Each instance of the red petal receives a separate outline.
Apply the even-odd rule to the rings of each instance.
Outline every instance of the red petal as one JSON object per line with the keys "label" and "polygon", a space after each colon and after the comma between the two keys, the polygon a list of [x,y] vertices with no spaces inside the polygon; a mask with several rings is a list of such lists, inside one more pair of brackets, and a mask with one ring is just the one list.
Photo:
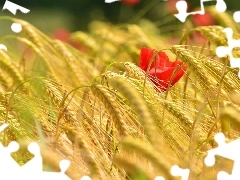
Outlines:
{"label": "red petal", "polygon": [[173,78],[171,83],[172,87],[176,82],[178,82],[180,78],[184,75],[184,72],[188,69],[186,68],[188,67],[184,66],[179,68],[182,68],[178,70],[175,74],[174,78]]}
{"label": "red petal", "polygon": [[156,66],[154,67],[172,67],[173,63],[170,61],[169,60],[168,56],[163,52],[158,52],[158,54],[156,56]]}
{"label": "red petal", "polygon": [[154,54],[154,50],[144,47],[142,49],[141,47],[140,60],[140,68],[144,70],[145,71],[146,71],[149,63]]}
{"label": "red petal", "polygon": [[169,81],[170,78],[174,70],[174,67],[171,67],[166,69],[164,68],[165,69],[153,68],[149,71],[149,74],[153,76],[153,77],[157,77],[159,80],[168,81]]}
{"label": "red petal", "polygon": [[144,47],[142,49],[141,47],[140,60],[140,68],[146,71],[149,65],[150,61],[153,61],[151,65],[150,66],[149,75],[152,81],[162,90],[166,90],[169,84],[171,78],[176,67],[177,68],[178,68],[177,72],[175,72],[174,76],[172,79],[170,87],[176,83],[183,75],[187,68],[186,66],[178,67],[181,66],[183,62],[179,61],[171,62],[168,57],[164,52],[158,52],[156,56],[155,60],[152,59],[155,52],[156,51],[151,49]]}
{"label": "red petal", "polygon": [[[154,78],[151,78],[153,81],[155,76],[158,79],[153,82],[163,91],[167,89],[168,85],[170,82],[170,80],[175,69],[176,68],[181,68],[179,67],[171,67],[167,69],[166,70],[166,66],[164,69],[157,69],[153,68],[149,71],[149,75],[150,75]],[[186,66],[184,66],[175,73],[171,83],[170,87],[174,85],[184,74],[184,71],[188,70]]]}
{"label": "red petal", "polygon": [[[165,91],[167,89],[169,82],[169,80],[174,69],[174,68],[171,67],[164,71],[163,69],[156,69],[154,68],[149,71],[149,75],[153,76],[151,78],[151,79],[157,87],[158,87],[163,91]],[[156,78],[158,79],[155,79]]]}

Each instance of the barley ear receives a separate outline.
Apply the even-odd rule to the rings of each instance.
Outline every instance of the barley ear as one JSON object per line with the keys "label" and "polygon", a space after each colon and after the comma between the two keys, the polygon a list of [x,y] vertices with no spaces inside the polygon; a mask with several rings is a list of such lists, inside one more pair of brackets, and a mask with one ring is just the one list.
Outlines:
{"label": "barley ear", "polygon": [[109,114],[113,122],[120,134],[121,135],[125,136],[128,135],[128,131],[122,114],[114,96],[110,90],[106,87],[102,85],[92,85],[91,88],[91,90],[94,96],[95,96],[102,102]]}
{"label": "barley ear", "polygon": [[127,99],[128,99],[131,106],[139,116],[139,121],[142,125],[144,128],[146,134],[149,141],[154,144],[154,143],[159,144],[159,141],[155,138],[158,133],[157,132],[156,126],[149,110],[144,99],[138,91],[125,81],[122,81],[124,80],[119,78],[115,78],[110,80],[110,82],[113,86],[115,88]]}

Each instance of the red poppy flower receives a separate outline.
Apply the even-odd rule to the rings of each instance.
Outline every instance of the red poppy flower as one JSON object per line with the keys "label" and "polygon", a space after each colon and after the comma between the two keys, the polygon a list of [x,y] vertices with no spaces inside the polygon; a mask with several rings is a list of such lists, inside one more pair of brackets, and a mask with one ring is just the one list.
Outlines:
{"label": "red poppy flower", "polygon": [[[163,91],[165,91],[168,87],[171,79],[171,83],[170,87],[174,85],[183,75],[185,70],[187,70],[187,66],[182,66],[183,62],[179,61],[171,62],[168,57],[164,52],[158,52],[156,55],[155,60],[152,61],[152,65],[151,63],[150,66],[148,74],[150,78],[154,83],[158,87]],[[151,61],[156,51],[148,48],[143,47],[141,50],[140,57],[140,68],[145,71],[147,71],[149,64]],[[176,68],[176,73],[175,71]]]}
{"label": "red poppy flower", "polygon": [[140,0],[121,0],[122,4],[132,6],[138,5],[136,4],[140,3]]}
{"label": "red poppy flower", "polygon": [[193,24],[196,26],[207,26],[214,25],[216,23],[214,18],[211,13],[210,14],[207,10],[203,15],[199,14],[196,14],[192,16]]}
{"label": "red poppy flower", "polygon": [[54,32],[52,33],[52,37],[55,39],[62,40],[60,41],[67,42],[68,41],[70,36],[70,32],[66,29],[58,29],[54,30]]}

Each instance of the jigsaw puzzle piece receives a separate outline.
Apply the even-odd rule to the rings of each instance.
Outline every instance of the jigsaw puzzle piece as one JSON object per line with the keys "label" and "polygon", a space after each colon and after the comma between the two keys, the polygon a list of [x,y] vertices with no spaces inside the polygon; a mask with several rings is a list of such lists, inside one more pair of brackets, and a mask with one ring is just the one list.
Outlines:
{"label": "jigsaw puzzle piece", "polygon": [[178,14],[174,14],[174,16],[182,22],[185,22],[186,19],[189,14],[188,12],[187,14],[187,2],[185,1],[178,1],[176,4],[176,9],[178,10]]}
{"label": "jigsaw puzzle piece", "polygon": [[20,10],[21,12],[26,14],[26,13],[30,12],[30,10],[21,6],[11,2],[7,0],[6,1],[4,5],[2,10],[8,9],[6,10],[10,11],[12,14],[16,15],[17,10]]}
{"label": "jigsaw puzzle piece", "polygon": [[217,155],[231,160],[234,161],[233,170],[232,168],[232,173],[230,176],[228,173],[221,171],[218,174],[218,180],[235,180],[239,179],[240,175],[240,154],[239,156],[240,148],[240,138],[235,140],[228,143],[225,142],[225,137],[223,133],[217,133],[214,138],[217,143],[218,143],[218,147],[210,150],[208,151],[208,155],[205,157],[204,162],[207,166],[213,166],[215,163],[215,156]]}
{"label": "jigsaw puzzle piece", "polygon": [[[9,124],[5,123],[1,125],[0,128],[0,132],[1,132],[7,127],[9,126],[7,125]],[[3,44],[0,44],[0,48],[1,50],[1,47],[7,47],[5,46],[1,46]]]}
{"label": "jigsaw puzzle piece", "polygon": [[[233,30],[230,28],[226,28],[222,30],[226,35],[228,43],[228,46],[220,46],[216,48],[216,55],[220,58],[224,57],[224,56],[228,55],[230,60],[230,66],[233,68],[240,68],[240,58],[235,58],[232,53],[233,49],[237,47],[240,47],[240,40],[233,39]],[[238,74],[238,75],[240,79],[240,70]]]}
{"label": "jigsaw puzzle piece", "polygon": [[226,3],[225,4],[224,0],[217,0],[216,6],[215,7],[218,12],[225,12],[227,8]]}
{"label": "jigsaw puzzle piece", "polygon": [[224,56],[228,55],[227,51],[227,47],[221,46],[220,46],[216,48],[216,55],[220,58],[224,57]]}
{"label": "jigsaw puzzle piece", "polygon": [[11,153],[18,151],[19,147],[19,145],[16,141],[11,141],[7,147],[4,147],[0,142],[0,173],[1,177],[9,177],[10,179],[14,179],[18,177],[16,174],[18,174],[20,167],[16,161],[12,158]]}
{"label": "jigsaw puzzle piece", "polygon": [[35,156],[21,167],[21,171],[24,173],[31,172],[33,174],[41,173],[42,171],[42,157],[40,153],[40,149],[39,145],[35,142],[33,142],[28,145],[28,151],[34,155]]}
{"label": "jigsaw puzzle piece", "polygon": [[[84,176],[79,180],[90,180],[92,179],[88,176]],[[164,179],[163,178],[163,180],[164,180]]]}
{"label": "jigsaw puzzle piece", "polygon": [[[202,3],[206,2],[211,1],[213,0],[200,0],[201,9],[199,11],[193,12],[189,12],[188,14],[187,9],[187,2],[185,0],[181,0],[176,3],[176,9],[178,10],[178,14],[174,14],[174,16],[182,22],[186,22],[185,21],[187,17],[187,16],[197,14],[203,15],[205,13],[204,4]],[[216,6],[215,7],[218,12],[222,12],[226,11],[227,7],[225,2],[223,1],[225,0],[217,0]]]}
{"label": "jigsaw puzzle piece", "polygon": [[236,179],[232,179],[234,178],[230,177],[232,176],[227,173],[223,171],[220,171],[217,176],[217,180],[238,180]]}
{"label": "jigsaw puzzle piece", "polygon": [[105,0],[105,3],[110,3],[118,1],[121,1],[119,0]]}
{"label": "jigsaw puzzle piece", "polygon": [[240,11],[236,11],[235,13],[234,11],[233,17],[235,21],[235,22],[239,23],[240,21]]}
{"label": "jigsaw puzzle piece", "polygon": [[158,176],[153,179],[155,180],[165,180],[165,178],[161,176]]}
{"label": "jigsaw puzzle piece", "polygon": [[188,180],[190,171],[189,169],[183,169],[178,166],[179,165],[174,165],[171,167],[171,171],[170,171],[173,176],[178,176],[182,177],[181,180]]}

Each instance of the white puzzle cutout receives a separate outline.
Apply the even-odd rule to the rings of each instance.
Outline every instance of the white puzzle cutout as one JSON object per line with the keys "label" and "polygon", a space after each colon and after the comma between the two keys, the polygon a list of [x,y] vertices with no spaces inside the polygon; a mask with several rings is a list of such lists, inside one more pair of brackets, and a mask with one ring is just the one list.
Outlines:
{"label": "white puzzle cutout", "polygon": [[14,3],[10,2],[11,1],[6,0],[2,10],[6,10],[5,9],[9,10],[12,14],[16,15],[17,10],[19,10],[23,13],[25,13],[25,14],[30,12],[30,10]]}
{"label": "white puzzle cutout", "polygon": [[[4,5],[2,9],[3,10],[1,11],[6,10],[10,11],[12,14],[16,15],[17,11],[18,10],[25,14],[30,12],[30,10],[17,4],[11,2],[7,0],[6,0]],[[22,27],[21,24],[17,23],[13,23],[11,26],[12,31],[16,33],[20,33],[22,31]],[[0,44],[0,50],[2,49],[6,51],[7,51],[7,47],[3,44]]]}
{"label": "white puzzle cutout", "polygon": [[[177,165],[173,165],[171,168],[170,172],[171,174],[172,175],[176,177],[178,176],[183,178],[180,179],[182,180],[188,180],[189,178],[190,170],[188,169],[183,169],[181,168]],[[161,176],[156,176],[154,180],[165,180],[165,178]]]}
{"label": "white puzzle cutout", "polygon": [[[21,11],[22,13],[26,13],[25,14],[30,12],[30,10],[19,5],[11,2],[7,0],[6,1],[4,5],[2,10],[8,9],[6,10],[10,11],[12,14],[16,15],[17,10]],[[21,32],[22,29],[21,24],[17,23],[13,23],[11,27],[11,28],[13,32],[17,33]]]}
{"label": "white puzzle cutout", "polygon": [[215,155],[221,156],[231,160],[234,161],[232,172],[232,174],[229,174],[223,171],[220,171],[217,176],[217,179],[220,180],[239,180],[240,176],[240,138],[237,139],[228,143],[225,142],[225,137],[223,133],[217,133],[214,138],[217,143],[218,143],[218,147],[210,150],[209,149],[208,154],[205,158],[204,161],[207,166],[213,166],[215,163]]}
{"label": "white puzzle cutout", "polygon": [[7,51],[7,47],[3,44],[0,44],[0,51],[1,49]]}
{"label": "white puzzle cutout", "polygon": [[[28,151],[34,155],[34,157],[22,166],[19,166],[17,162],[11,157],[11,153],[18,151],[19,147],[19,144],[15,141],[11,141],[7,147],[4,147],[1,142],[0,145],[0,179],[19,180],[23,179],[26,180],[51,180],[55,179],[60,180],[71,180],[65,173],[71,163],[68,160],[64,160],[60,161],[59,166],[61,171],[59,172],[47,172],[42,170],[42,162],[43,162],[41,154],[39,145],[35,142],[30,143],[28,146]],[[0,126],[0,132],[4,130],[8,125],[9,124],[4,124]],[[84,176],[79,180],[90,180],[92,179],[88,176]]]}
{"label": "white puzzle cutout", "polygon": [[[226,28],[222,30],[224,31],[222,32],[226,33],[228,44],[228,46],[220,46],[216,48],[216,55],[220,58],[224,57],[224,56],[228,55],[230,60],[230,66],[233,68],[240,68],[240,58],[234,58],[232,54],[232,50],[236,47],[240,47],[240,40],[233,39],[233,30],[230,28]],[[238,76],[240,79],[240,72],[239,70]]]}
{"label": "white puzzle cutout", "polygon": [[233,17],[235,21],[235,22],[240,23],[240,11],[237,11],[233,13]]}
{"label": "white puzzle cutout", "polygon": [[118,1],[122,1],[120,0],[105,0],[105,3],[112,3]]}
{"label": "white puzzle cutout", "polygon": [[[205,11],[203,3],[205,2],[211,1],[213,0],[200,0],[200,3],[201,7],[200,11],[193,12],[189,12],[188,14],[187,9],[187,2],[185,0],[181,0],[176,3],[176,9],[178,10],[178,14],[174,14],[174,16],[182,22],[185,22],[186,18],[190,15],[198,14],[202,15],[206,12]],[[226,11],[227,7],[225,2],[223,1],[225,0],[216,0],[217,2],[215,7],[218,12],[222,12]]]}
{"label": "white puzzle cutout", "polygon": [[178,176],[182,177],[181,180],[188,180],[190,172],[190,170],[188,169],[183,169],[178,166],[178,165],[174,165],[171,167],[171,171],[170,171],[173,176]]}
{"label": "white puzzle cutout", "polygon": [[157,176],[153,179],[156,180],[165,180],[165,178],[161,176]]}

